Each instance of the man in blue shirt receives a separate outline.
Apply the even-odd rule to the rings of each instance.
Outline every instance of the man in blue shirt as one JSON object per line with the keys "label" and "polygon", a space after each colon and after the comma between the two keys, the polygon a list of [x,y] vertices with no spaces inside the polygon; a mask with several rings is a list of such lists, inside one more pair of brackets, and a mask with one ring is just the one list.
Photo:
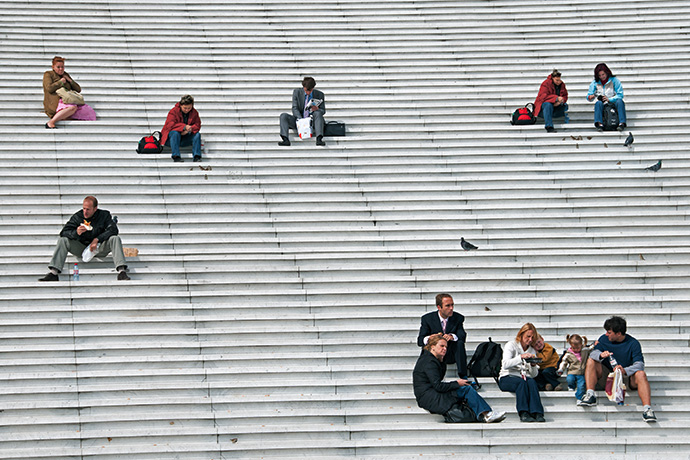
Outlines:
{"label": "man in blue shirt", "polygon": [[[656,417],[651,407],[651,389],[644,368],[644,359],[639,342],[633,337],[626,334],[627,326],[625,319],[618,316],[613,316],[605,321],[604,326],[606,333],[599,338],[587,361],[585,372],[585,377],[587,392],[579,404],[583,406],[596,406],[596,400],[594,389],[596,384],[602,376],[603,367],[607,367],[607,373],[619,368],[624,375],[629,377],[629,388],[637,391],[644,407],[643,418],[645,422],[656,422]],[[615,358],[614,365],[611,365],[611,358]]]}

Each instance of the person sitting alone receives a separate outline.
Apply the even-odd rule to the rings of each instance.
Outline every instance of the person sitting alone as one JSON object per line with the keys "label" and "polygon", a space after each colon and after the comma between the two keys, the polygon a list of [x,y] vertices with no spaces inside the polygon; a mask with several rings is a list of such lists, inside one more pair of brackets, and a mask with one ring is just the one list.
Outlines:
{"label": "person sitting alone", "polygon": [[183,162],[180,151],[181,146],[192,146],[193,162],[200,162],[202,157],[201,146],[201,137],[200,133],[201,123],[200,117],[198,112],[194,107],[194,98],[190,95],[185,95],[180,100],[168,113],[165,124],[161,131],[161,137],[160,141],[161,145],[170,146],[172,151],[171,157],[174,162]]}
{"label": "person sitting alone", "polygon": [[281,113],[280,118],[280,136],[282,140],[277,144],[280,146],[290,146],[289,133],[289,129],[297,129],[297,119],[312,117],[313,130],[316,137],[316,145],[321,146],[327,145],[323,142],[324,129],[324,116],[326,112],[325,94],[318,90],[314,89],[316,85],[315,79],[311,77],[305,77],[302,82],[302,88],[294,89],[292,97],[292,114],[285,113]]}

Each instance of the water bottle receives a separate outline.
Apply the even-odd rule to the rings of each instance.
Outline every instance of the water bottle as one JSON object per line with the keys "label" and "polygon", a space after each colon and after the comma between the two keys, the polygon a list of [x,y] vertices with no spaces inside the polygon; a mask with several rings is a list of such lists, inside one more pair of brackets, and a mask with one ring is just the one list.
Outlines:
{"label": "water bottle", "polygon": [[75,263],[73,267],[73,281],[79,281],[79,270],[78,263]]}
{"label": "water bottle", "polygon": [[610,364],[613,370],[618,364],[617,361],[612,354],[609,355]]}
{"label": "water bottle", "polygon": [[201,144],[201,149],[204,155],[205,156],[206,156],[208,152],[204,142],[202,139]]}

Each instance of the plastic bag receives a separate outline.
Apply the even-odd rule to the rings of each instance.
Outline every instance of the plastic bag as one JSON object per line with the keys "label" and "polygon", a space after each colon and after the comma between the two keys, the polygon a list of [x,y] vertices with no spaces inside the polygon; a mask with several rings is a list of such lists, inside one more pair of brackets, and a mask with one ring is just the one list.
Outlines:
{"label": "plastic bag", "polygon": [[620,369],[616,369],[616,370],[608,375],[606,383],[605,391],[609,400],[614,402],[620,405],[624,404],[626,387],[623,381],[623,375]]}
{"label": "plastic bag", "polygon": [[88,263],[89,262],[93,259],[95,255],[98,250],[98,248],[97,248],[95,253],[90,250],[90,246],[87,246],[84,250],[82,254],[82,259],[84,263]]}
{"label": "plastic bag", "polygon": [[297,119],[296,122],[297,130],[300,138],[303,139],[312,137],[311,120],[310,116],[306,118]]}

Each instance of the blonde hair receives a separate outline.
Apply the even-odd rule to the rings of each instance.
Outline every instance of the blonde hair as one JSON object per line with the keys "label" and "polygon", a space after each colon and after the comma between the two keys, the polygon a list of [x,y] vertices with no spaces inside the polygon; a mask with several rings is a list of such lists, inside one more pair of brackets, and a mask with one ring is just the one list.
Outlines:
{"label": "blonde hair", "polygon": [[437,344],[442,340],[447,342],[447,341],[443,336],[443,334],[439,333],[429,337],[429,339],[427,343],[424,347],[424,349],[430,352],[432,347],[433,347]]}
{"label": "blonde hair", "polygon": [[523,335],[528,331],[532,331],[534,335],[535,341],[539,335],[535,326],[531,323],[525,323],[518,332],[516,336],[516,341],[519,342],[521,341]]}

